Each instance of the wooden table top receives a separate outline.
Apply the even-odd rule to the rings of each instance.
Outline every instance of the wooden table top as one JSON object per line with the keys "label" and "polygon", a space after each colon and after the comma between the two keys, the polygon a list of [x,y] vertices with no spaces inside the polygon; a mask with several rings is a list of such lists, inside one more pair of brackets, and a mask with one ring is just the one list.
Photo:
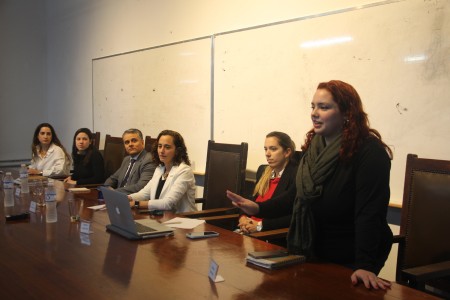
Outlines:
{"label": "wooden table top", "polygon": [[[104,230],[109,221],[106,210],[92,211],[86,207],[98,204],[96,189],[92,189],[90,193],[74,195],[81,206],[81,217],[91,222],[92,233],[88,235],[80,233],[80,223],[70,223],[66,187],[60,182],[56,182],[58,202],[58,222],[46,224],[45,209],[32,213],[29,220],[5,222],[4,213],[25,211],[30,207],[31,195],[16,197],[16,204],[13,209],[0,206],[0,298],[5,299],[160,299],[315,299],[437,299],[431,296],[395,283],[390,290],[367,290],[363,285],[353,286],[350,281],[351,270],[338,265],[323,263],[306,263],[272,271],[246,266],[245,259],[248,252],[279,249],[280,247],[246,236],[241,235],[207,224],[201,225],[192,230],[175,229],[175,235],[140,241],[130,241]],[[219,237],[200,240],[189,240],[184,236],[188,231],[214,230],[220,233]],[[208,272],[211,257],[219,264],[219,274],[226,280],[217,284],[209,280]],[[166,212],[163,217],[156,217],[162,221],[171,219],[174,215]],[[135,218],[150,218],[150,216],[140,214]],[[3,200],[3,190],[0,197]]]}

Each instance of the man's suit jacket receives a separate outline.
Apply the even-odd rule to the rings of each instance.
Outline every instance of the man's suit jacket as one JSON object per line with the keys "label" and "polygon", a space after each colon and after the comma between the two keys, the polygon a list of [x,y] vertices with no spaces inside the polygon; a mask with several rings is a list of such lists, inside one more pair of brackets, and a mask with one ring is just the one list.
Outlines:
{"label": "man's suit jacket", "polygon": [[119,169],[106,180],[105,184],[117,189],[117,191],[122,192],[128,194],[134,193],[140,191],[151,179],[156,168],[156,164],[153,163],[151,154],[144,149],[139,155],[129,176],[128,184],[124,187],[120,187],[126,174],[126,172],[130,163],[131,157],[127,156],[123,159],[122,163]]}

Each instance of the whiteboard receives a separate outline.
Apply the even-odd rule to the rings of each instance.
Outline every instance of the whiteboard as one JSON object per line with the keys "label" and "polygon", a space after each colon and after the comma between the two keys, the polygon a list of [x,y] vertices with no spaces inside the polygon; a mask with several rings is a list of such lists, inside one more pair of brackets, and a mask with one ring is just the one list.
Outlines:
{"label": "whiteboard", "polygon": [[275,130],[286,132],[293,138],[298,147],[302,144],[306,133],[311,127],[310,114],[310,102],[319,82],[337,79],[350,83],[356,88],[360,95],[372,126],[380,132],[385,142],[391,146],[394,152],[391,173],[391,202],[401,203],[403,191],[404,173],[407,153],[415,153],[421,157],[450,159],[450,1],[434,1],[411,0],[380,5],[371,5],[313,16],[270,26],[265,26],[215,35],[214,108],[214,137],[216,141],[237,143],[243,141],[249,142],[248,169],[255,170],[258,165],[265,162],[263,147],[265,136],[268,132]]}
{"label": "whiteboard", "polygon": [[104,145],[104,135],[121,136],[124,130],[131,128],[138,128],[145,134],[156,138],[161,130],[168,129],[177,131],[184,137],[190,159],[198,170],[205,170],[207,143],[211,134],[210,130],[211,126],[210,114],[211,42],[209,38],[194,40],[128,53],[93,60],[93,117],[94,131],[101,131],[101,137],[100,145]]}

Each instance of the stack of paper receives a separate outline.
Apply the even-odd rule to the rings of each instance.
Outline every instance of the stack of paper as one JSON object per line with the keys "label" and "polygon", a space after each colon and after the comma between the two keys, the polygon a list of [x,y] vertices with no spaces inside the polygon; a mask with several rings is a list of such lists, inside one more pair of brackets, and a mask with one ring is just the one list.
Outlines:
{"label": "stack of paper", "polygon": [[173,228],[190,229],[192,229],[201,224],[206,223],[204,222],[206,221],[202,220],[187,218],[176,217],[172,219],[163,223],[163,224]]}
{"label": "stack of paper", "polygon": [[81,188],[70,188],[67,190],[73,193],[89,193],[90,191],[90,189],[83,187],[79,187]]}

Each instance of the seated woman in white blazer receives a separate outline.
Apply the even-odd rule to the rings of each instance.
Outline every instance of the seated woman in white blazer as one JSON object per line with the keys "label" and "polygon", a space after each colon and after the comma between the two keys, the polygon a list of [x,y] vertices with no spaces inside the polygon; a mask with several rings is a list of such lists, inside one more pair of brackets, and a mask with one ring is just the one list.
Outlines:
{"label": "seated woman in white blazer", "polygon": [[129,195],[130,205],[132,207],[153,210],[170,210],[176,213],[196,211],[195,200],[195,179],[191,167],[183,137],[177,132],[170,130],[164,130],[159,134],[155,145],[152,150],[153,161],[158,165],[152,178],[145,187],[138,192]]}

